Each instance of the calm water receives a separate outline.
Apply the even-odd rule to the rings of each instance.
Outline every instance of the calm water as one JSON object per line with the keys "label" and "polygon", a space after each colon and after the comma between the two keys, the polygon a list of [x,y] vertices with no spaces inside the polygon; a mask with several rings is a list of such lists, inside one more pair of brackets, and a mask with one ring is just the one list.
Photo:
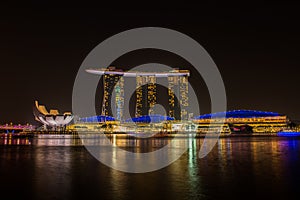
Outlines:
{"label": "calm water", "polygon": [[[275,199],[296,199],[300,192],[300,139],[267,137],[245,138],[222,138],[210,154],[203,159],[197,159],[197,153],[204,139],[191,139],[189,149],[175,162],[169,166],[158,171],[142,174],[129,174],[114,170],[100,163],[94,158],[89,153],[81,144],[80,139],[68,138],[57,138],[49,136],[42,138],[29,140],[25,139],[18,139],[0,138],[0,185],[1,199],[20,197],[25,199],[252,199],[256,198]],[[144,148],[145,144],[154,148],[158,148],[170,142],[166,139],[138,140],[121,139],[116,142],[123,148],[129,147],[135,151]]]}

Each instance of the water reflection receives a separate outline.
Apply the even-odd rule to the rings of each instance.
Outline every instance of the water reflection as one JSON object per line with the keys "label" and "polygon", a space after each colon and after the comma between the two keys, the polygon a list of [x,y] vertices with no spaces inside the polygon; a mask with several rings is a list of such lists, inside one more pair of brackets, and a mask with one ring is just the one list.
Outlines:
{"label": "water reflection", "polygon": [[[265,197],[270,198],[287,197],[291,199],[298,194],[298,185],[300,181],[300,140],[293,138],[269,138],[265,137],[247,138],[222,138],[209,154],[203,160],[196,157],[204,139],[188,139],[188,149],[178,160],[167,167],[154,172],[139,174],[124,173],[110,168],[100,163],[88,153],[86,149],[82,146],[82,142],[86,142],[90,145],[100,141],[95,141],[91,138],[85,141],[69,136],[64,138],[44,136],[39,138],[0,138],[0,147],[0,176],[2,180],[0,184],[1,191],[12,191],[18,185],[22,185],[23,189],[18,191],[24,198],[33,199],[68,199],[73,198],[84,199],[90,196],[100,199],[128,199],[132,198],[163,199],[223,199],[260,198]],[[169,144],[170,140],[157,138],[148,140],[142,139],[127,139],[114,137],[110,141],[117,148],[123,148],[132,152],[141,152],[154,151]],[[178,139],[169,147],[175,150],[180,146],[180,139]]]}
{"label": "water reflection", "polygon": [[30,145],[32,141],[30,138],[21,138],[5,137],[1,137],[0,140],[0,145]]}
{"label": "water reflection", "polygon": [[39,136],[33,138],[29,137],[15,138],[17,137],[1,137],[0,140],[0,145],[25,145],[44,146],[78,146],[82,145],[81,139],[76,136],[72,135],[52,135],[48,134],[50,135],[37,135]]}

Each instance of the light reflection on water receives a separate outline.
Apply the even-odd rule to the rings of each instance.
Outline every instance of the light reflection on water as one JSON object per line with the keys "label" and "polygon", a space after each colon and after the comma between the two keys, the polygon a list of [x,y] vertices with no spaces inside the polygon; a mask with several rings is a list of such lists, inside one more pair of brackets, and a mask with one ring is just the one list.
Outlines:
{"label": "light reflection on water", "polygon": [[[256,198],[264,196],[270,198],[287,197],[291,199],[298,194],[298,187],[300,180],[300,140],[295,138],[258,137],[248,138],[222,138],[210,153],[204,159],[198,159],[197,154],[204,139],[189,139],[186,153],[169,166],[157,171],[143,174],[130,174],[110,169],[93,158],[82,145],[82,141],[72,136],[61,137],[48,135],[40,138],[0,138],[0,176],[2,180],[0,184],[0,191],[12,192],[16,186],[22,185],[22,189],[18,193],[25,198],[36,199],[61,199],[80,198],[84,199],[90,196],[105,199],[127,199],[131,198],[152,199],[225,199],[230,198],[235,199]],[[110,138],[113,145],[135,152],[145,152],[154,151],[170,143],[169,139],[124,139]],[[96,142],[91,139],[90,144]]]}

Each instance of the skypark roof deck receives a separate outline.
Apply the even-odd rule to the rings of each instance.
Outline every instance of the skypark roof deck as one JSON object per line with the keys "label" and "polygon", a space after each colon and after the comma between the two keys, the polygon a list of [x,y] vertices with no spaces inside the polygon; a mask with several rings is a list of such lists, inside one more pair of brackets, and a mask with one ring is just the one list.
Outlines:
{"label": "skypark roof deck", "polygon": [[189,70],[177,70],[166,72],[143,72],[129,71],[125,72],[120,70],[116,70],[100,69],[87,69],[86,72],[93,74],[101,75],[108,74],[118,75],[126,77],[130,77],[145,76],[165,77],[174,76],[190,76],[190,74]]}

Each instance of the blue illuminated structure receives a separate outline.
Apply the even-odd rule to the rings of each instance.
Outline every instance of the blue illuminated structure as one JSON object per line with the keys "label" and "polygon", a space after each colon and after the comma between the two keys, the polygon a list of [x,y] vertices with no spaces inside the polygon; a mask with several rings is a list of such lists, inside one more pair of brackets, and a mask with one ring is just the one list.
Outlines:
{"label": "blue illuminated structure", "polygon": [[115,118],[110,116],[106,116],[98,115],[100,116],[95,116],[80,118],[79,121],[83,123],[93,123],[102,122],[111,121],[115,121]]}
{"label": "blue illuminated structure", "polygon": [[277,136],[281,136],[292,137],[300,136],[300,132],[294,132],[284,131],[280,131],[282,132],[278,132],[277,135]]}
{"label": "blue illuminated structure", "polygon": [[172,117],[160,115],[144,115],[146,116],[134,117],[136,118],[127,119],[126,122],[144,123],[159,123],[163,121],[175,120],[174,119],[173,117]]}
{"label": "blue illuminated structure", "polygon": [[201,115],[197,117],[194,118],[197,119],[204,119],[219,118],[224,116],[227,118],[250,118],[267,117],[271,117],[284,116],[280,114],[275,112],[256,111],[252,110],[232,110],[234,111],[220,112],[214,113]]}

